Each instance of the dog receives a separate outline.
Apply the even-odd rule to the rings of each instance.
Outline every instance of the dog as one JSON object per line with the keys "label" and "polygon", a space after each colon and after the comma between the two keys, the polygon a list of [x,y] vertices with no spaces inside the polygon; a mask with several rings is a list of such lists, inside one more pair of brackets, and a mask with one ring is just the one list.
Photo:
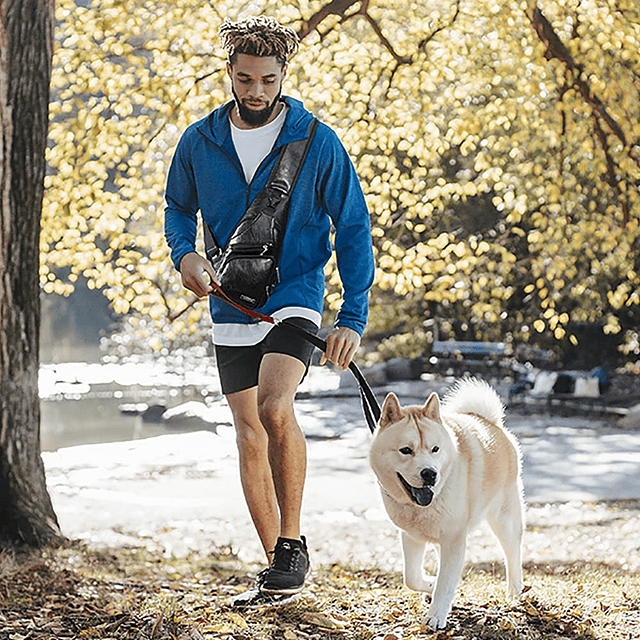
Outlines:
{"label": "dog", "polygon": [[[424,406],[402,407],[396,395],[390,392],[384,401],[379,422],[371,442],[369,460],[372,469],[378,480],[384,505],[389,517],[400,530],[404,567],[404,583],[410,589],[432,594],[431,603],[423,623],[435,630],[445,628],[463,566],[467,536],[474,527],[486,518],[503,549],[506,568],[508,595],[518,597],[523,589],[521,550],[524,525],[524,496],[521,475],[521,453],[517,440],[504,426],[504,407],[497,393],[487,383],[469,378],[458,380],[442,403],[436,393],[431,393]],[[436,578],[424,574],[423,563],[427,542],[435,544],[438,552],[438,569]]]}

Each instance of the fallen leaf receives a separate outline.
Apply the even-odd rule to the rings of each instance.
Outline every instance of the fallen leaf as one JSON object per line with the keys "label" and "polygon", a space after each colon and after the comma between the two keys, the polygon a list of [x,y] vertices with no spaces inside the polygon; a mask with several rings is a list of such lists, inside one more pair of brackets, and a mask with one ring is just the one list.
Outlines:
{"label": "fallen leaf", "polygon": [[308,613],[303,616],[303,620],[308,623],[321,628],[332,630],[341,630],[346,627],[340,622],[328,615],[320,613]]}
{"label": "fallen leaf", "polygon": [[427,631],[427,627],[419,623],[415,623],[405,629],[405,634],[410,636],[413,635],[417,635],[423,633]]}
{"label": "fallen leaf", "polygon": [[248,629],[248,624],[245,619],[239,614],[235,612],[228,612],[226,615],[233,623],[240,627],[244,629]]}
{"label": "fallen leaf", "polygon": [[235,628],[233,624],[225,623],[217,623],[219,624],[207,625],[201,626],[201,630],[206,633],[229,634],[233,632]]}

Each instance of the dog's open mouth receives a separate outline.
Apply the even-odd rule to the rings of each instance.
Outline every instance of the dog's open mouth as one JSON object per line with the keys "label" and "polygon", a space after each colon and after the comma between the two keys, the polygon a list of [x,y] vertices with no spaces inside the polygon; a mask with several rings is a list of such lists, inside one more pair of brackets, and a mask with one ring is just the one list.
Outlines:
{"label": "dog's open mouth", "polygon": [[424,485],[419,487],[415,487],[408,483],[402,475],[398,472],[399,479],[411,498],[413,502],[420,506],[428,506],[431,502],[433,498],[433,491],[431,487]]}

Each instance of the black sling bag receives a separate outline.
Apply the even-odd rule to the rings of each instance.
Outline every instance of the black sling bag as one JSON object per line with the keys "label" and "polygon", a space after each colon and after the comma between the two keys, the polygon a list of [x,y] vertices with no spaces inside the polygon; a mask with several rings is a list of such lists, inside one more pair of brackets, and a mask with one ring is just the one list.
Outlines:
{"label": "black sling bag", "polygon": [[224,248],[220,247],[207,223],[203,221],[204,237],[206,254],[213,266],[223,291],[229,299],[251,310],[264,306],[279,281],[279,261],[289,213],[290,197],[311,144],[318,122],[315,118],[310,126],[308,138],[288,143],[282,149],[266,186],[251,203],[236,226]]}

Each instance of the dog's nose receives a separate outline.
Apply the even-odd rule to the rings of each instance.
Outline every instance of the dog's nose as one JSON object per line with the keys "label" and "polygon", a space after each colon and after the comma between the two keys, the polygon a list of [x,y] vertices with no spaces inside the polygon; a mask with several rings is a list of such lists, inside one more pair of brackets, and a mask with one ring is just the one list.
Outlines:
{"label": "dog's nose", "polygon": [[434,485],[436,481],[437,477],[437,472],[433,469],[427,468],[423,468],[420,473],[422,479],[425,485],[430,486]]}

